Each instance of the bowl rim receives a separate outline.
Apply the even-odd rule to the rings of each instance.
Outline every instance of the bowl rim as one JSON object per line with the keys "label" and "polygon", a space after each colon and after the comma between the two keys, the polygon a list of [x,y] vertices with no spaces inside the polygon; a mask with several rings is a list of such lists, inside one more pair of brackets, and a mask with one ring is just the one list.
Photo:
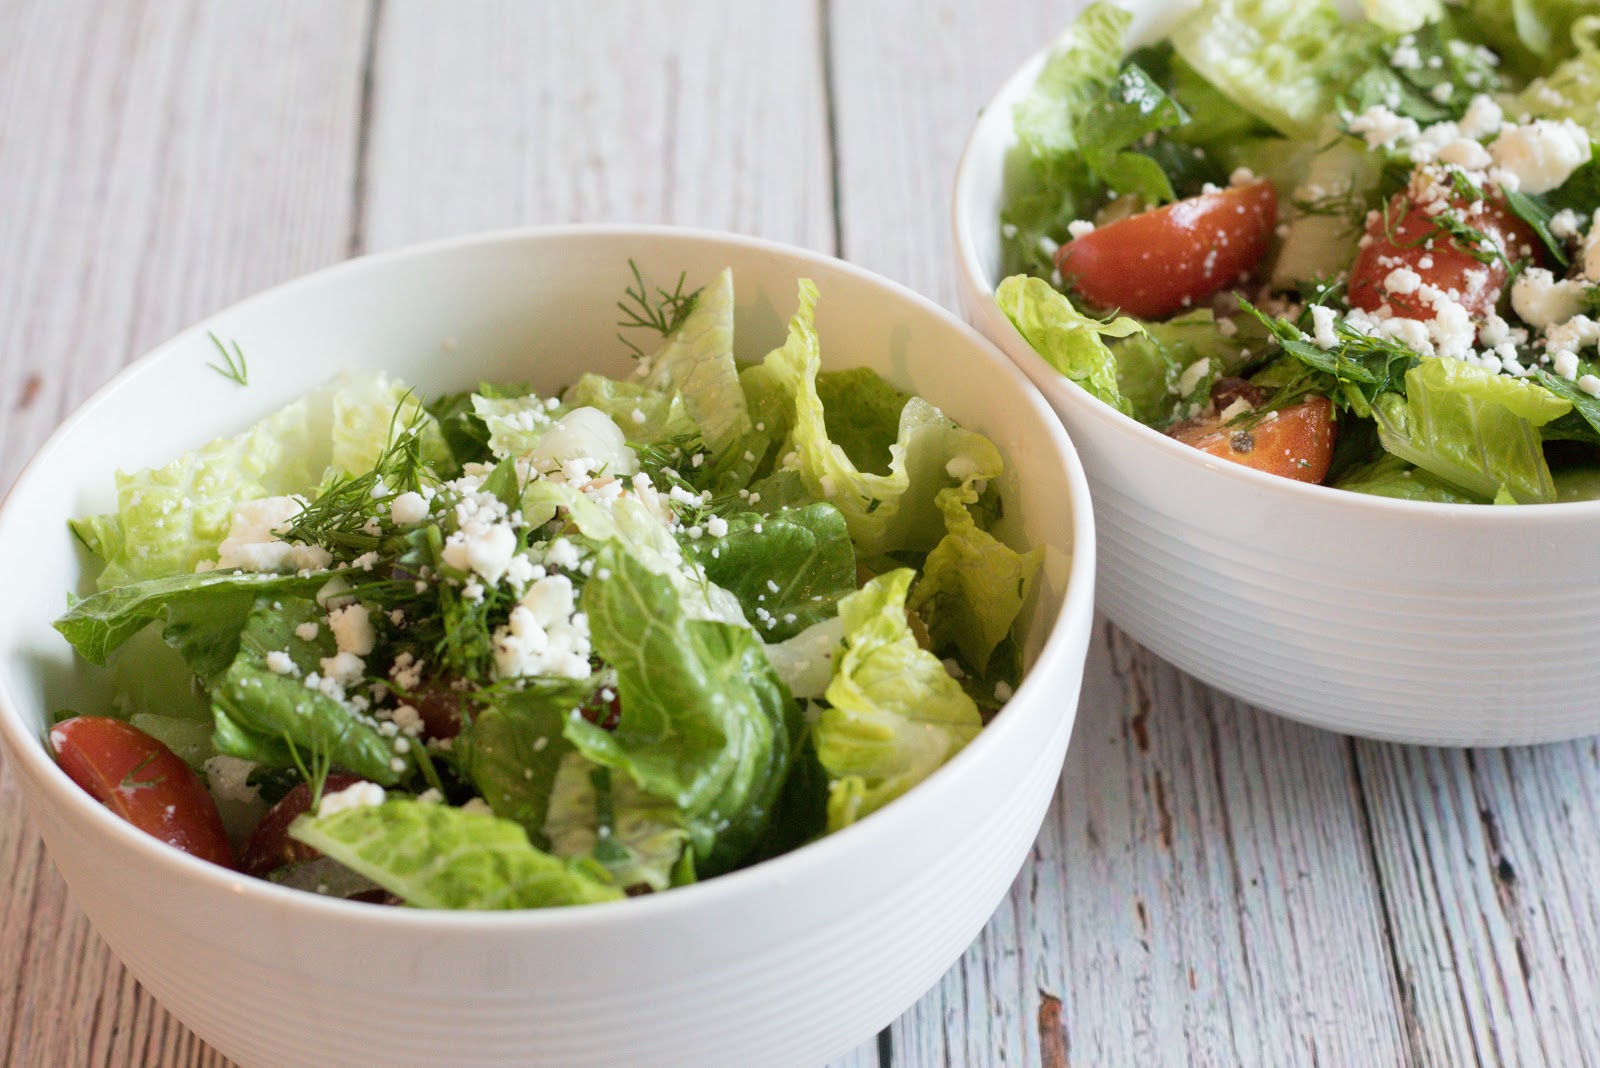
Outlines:
{"label": "bowl rim", "polygon": [[64,805],[145,859],[206,892],[252,901],[261,907],[305,911],[309,916],[377,929],[502,933],[512,930],[569,930],[616,921],[663,919],[785,883],[870,834],[887,838],[908,832],[923,806],[908,799],[954,789],[958,778],[1017,729],[1018,715],[1005,715],[1010,706],[1049,708],[1044,667],[1070,656],[1077,630],[1091,627],[1095,557],[1094,527],[1088,485],[1074,446],[1052,409],[1028,377],[992,342],[958,316],[906,286],[831,255],[767,239],[700,228],[645,224],[604,223],[502,228],[457,235],[345,260],[292,278],[212,312],[128,363],[75,407],[30,457],[0,502],[0,520],[10,520],[12,502],[64,440],[132,376],[161,361],[221,317],[349,273],[461,251],[502,245],[626,235],[726,246],[794,261],[797,279],[810,267],[834,271],[943,321],[1020,389],[1022,399],[1053,440],[1072,508],[1071,543],[1065,593],[1034,664],[1012,696],[972,742],[906,795],[854,825],[752,866],[672,891],[577,907],[490,911],[462,911],[384,906],[324,897],[259,879],[203,861],[136,829],[73,783],[24,724],[5,671],[0,671],[0,747],[28,770],[21,783],[27,805],[36,803],[30,780],[44,783],[48,795],[37,803]]}
{"label": "bowl rim", "polygon": [[[1008,75],[979,111],[961,151],[952,188],[951,223],[959,281],[986,302],[985,317],[1000,320],[1006,335],[995,344],[1013,360],[1023,360],[1034,370],[1029,375],[1049,399],[1059,398],[1116,431],[1126,433],[1173,461],[1234,483],[1240,490],[1277,491],[1313,507],[1343,506],[1381,516],[1458,521],[1471,516],[1474,521],[1514,526],[1566,519],[1600,518],[1600,499],[1523,505],[1507,508],[1482,505],[1409,500],[1348,491],[1273,475],[1214,457],[1185,445],[1099,400],[1043,360],[995,302],[995,286],[982,267],[971,217],[964,210],[980,167],[991,162],[979,159],[979,136],[997,123],[1010,121],[1011,102],[1032,81],[1071,31],[1070,23]],[[1157,0],[1140,7],[1180,7]],[[991,166],[1004,167],[1003,156]]]}

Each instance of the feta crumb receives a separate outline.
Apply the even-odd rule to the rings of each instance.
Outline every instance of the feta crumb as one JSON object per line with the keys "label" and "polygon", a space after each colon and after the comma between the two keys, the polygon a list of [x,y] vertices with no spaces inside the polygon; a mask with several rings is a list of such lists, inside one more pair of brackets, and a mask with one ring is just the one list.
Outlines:
{"label": "feta crumb", "polygon": [[1182,373],[1177,386],[1179,396],[1185,398],[1194,392],[1200,382],[1208,373],[1210,369],[1210,358],[1202,358],[1190,364]]}
{"label": "feta crumb", "polygon": [[419,492],[409,491],[399,495],[392,500],[390,506],[391,521],[398,526],[410,525],[426,519],[429,514],[429,505]]}
{"label": "feta crumb", "polygon": [[1512,286],[1512,305],[1519,316],[1534,328],[1544,329],[1566,322],[1583,311],[1586,287],[1582,282],[1570,280],[1557,281],[1549,270],[1532,266],[1521,273]]}
{"label": "feta crumb", "polygon": [[1488,150],[1497,165],[1517,178],[1519,191],[1532,194],[1545,193],[1560,186],[1576,170],[1590,159],[1591,143],[1587,131],[1571,119],[1556,121],[1541,119],[1507,128],[1490,145]]}
{"label": "feta crumb", "polygon": [[338,652],[364,657],[372,652],[375,646],[376,635],[366,607],[358,602],[331,609],[328,614],[328,624],[333,634]]}
{"label": "feta crumb", "polygon": [[297,676],[299,673],[299,669],[287,651],[273,650],[267,653],[265,657],[265,663],[268,669],[278,675]]}
{"label": "feta crumb", "polygon": [[314,641],[318,635],[320,629],[318,624],[314,621],[308,621],[298,625],[295,630],[296,635],[302,640],[308,642]]}
{"label": "feta crumb", "polygon": [[387,798],[384,789],[377,784],[366,781],[360,781],[342,790],[323,794],[317,810],[317,816],[322,819],[342,812],[367,807],[381,806]]}
{"label": "feta crumb", "polygon": [[1330,350],[1340,343],[1335,329],[1336,315],[1333,309],[1320,305],[1310,305],[1314,326],[1314,344],[1325,350]]}
{"label": "feta crumb", "polygon": [[1068,223],[1067,230],[1072,239],[1076,239],[1084,237],[1091,233],[1095,230],[1095,224],[1090,221],[1079,219]]}

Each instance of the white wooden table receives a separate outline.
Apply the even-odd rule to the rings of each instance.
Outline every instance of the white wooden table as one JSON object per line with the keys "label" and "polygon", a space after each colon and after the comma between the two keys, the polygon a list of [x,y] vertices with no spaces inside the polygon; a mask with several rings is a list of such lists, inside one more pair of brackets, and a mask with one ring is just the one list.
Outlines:
{"label": "white wooden table", "polygon": [[[779,2],[426,2],[422,0],[0,0],[0,489],[60,418],[125,362],[196,318],[270,284],[355,254],[481,228],[568,221],[650,221],[730,229],[834,252],[954,304],[946,210],[955,158],[977,108],[1005,74],[1076,12],[1074,0],[783,0]],[[1357,742],[1279,721],[1208,690],[1102,625],[1093,646],[1078,723],[1057,801],[1010,896],[959,964],[902,1019],[846,1060],[850,1065],[1576,1064],[1600,1058],[1600,751],[1593,742],[1474,754]],[[213,1066],[223,1061],[151,1001],[86,926],[28,824],[10,776],[0,781],[0,1064]]]}

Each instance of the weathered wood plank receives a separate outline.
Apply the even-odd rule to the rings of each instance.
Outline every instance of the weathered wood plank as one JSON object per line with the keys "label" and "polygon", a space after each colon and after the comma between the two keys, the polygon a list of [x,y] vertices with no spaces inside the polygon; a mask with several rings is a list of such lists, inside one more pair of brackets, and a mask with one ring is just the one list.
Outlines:
{"label": "weathered wood plank", "polygon": [[1600,982],[1600,914],[1591,873],[1600,869],[1600,760],[1592,741],[1543,747],[1473,752],[1359,743],[1355,747],[1369,798],[1380,869],[1407,1009],[1420,1036],[1418,1061],[1427,1064],[1586,1064],[1600,1048],[1600,1026],[1590,1008]]}
{"label": "weathered wood plank", "polygon": [[[63,415],[130,358],[199,316],[247,293],[340,258],[347,244],[367,12],[365,0],[230,3],[135,2],[109,5],[80,0],[9,0],[0,37],[0,275],[0,461],[0,489],[9,486],[21,464]],[[0,865],[9,887],[0,914],[0,1062],[13,1065],[219,1065],[223,1063],[128,977],[80,916],[25,818],[13,780],[0,772]]]}
{"label": "weathered wood plank", "polygon": [[467,6],[397,0],[385,5],[379,35],[367,185],[367,247],[381,249],[437,236],[510,225],[608,221],[672,223],[726,229],[832,251],[833,225],[817,8],[811,0],[758,4],[593,2],[581,4],[480,3]]}

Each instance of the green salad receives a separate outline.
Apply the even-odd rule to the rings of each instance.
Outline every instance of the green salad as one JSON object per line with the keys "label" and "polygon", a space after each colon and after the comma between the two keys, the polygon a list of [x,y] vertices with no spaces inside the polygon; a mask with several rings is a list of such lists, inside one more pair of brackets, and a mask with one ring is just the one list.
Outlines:
{"label": "green salad", "polygon": [[[1010,694],[1022,671],[1014,629],[1042,555],[1010,549],[988,531],[1001,515],[996,447],[868,370],[823,371],[813,318],[818,289],[804,279],[785,342],[756,364],[735,363],[733,279],[726,271],[699,291],[630,288],[623,325],[662,334],[628,378],[585,374],[555,396],[505,381],[427,400],[386,374],[344,374],[236,436],[213,441],[159,468],[117,474],[117,510],[72,524],[101,565],[96,593],[74,601],[55,626],[88,662],[108,665],[116,695],[109,708],[61,713],[47,734],[60,764],[74,780],[135,825],[197,856],[293,887],[344,897],[436,908],[525,908],[587,903],[679,886],[753,864],[859,821],[914,787],[965,746]],[[226,371],[243,384],[248,371],[236,347]]]}
{"label": "green salad", "polygon": [[1525,504],[1600,499],[1600,33],[1600,5],[1590,0],[1368,0],[1366,18],[1345,18],[1330,0],[1203,0],[1158,41],[1128,50],[1129,14],[1106,2],[1090,6],[1063,38],[1012,115],[1018,142],[1006,161],[999,305],[1027,341],[1062,374],[1116,410],[1211,455],[1280,476],[1371,494],[1433,502]]}

